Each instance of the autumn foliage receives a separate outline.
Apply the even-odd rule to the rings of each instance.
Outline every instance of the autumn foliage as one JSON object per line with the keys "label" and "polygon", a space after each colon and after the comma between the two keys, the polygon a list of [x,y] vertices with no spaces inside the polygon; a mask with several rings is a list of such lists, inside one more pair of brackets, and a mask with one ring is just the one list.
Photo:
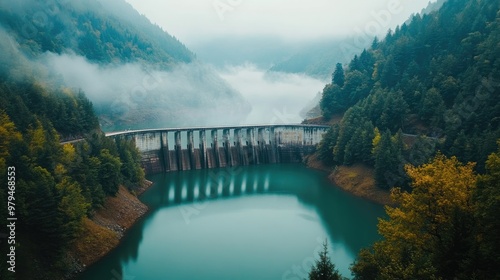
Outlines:
{"label": "autumn foliage", "polygon": [[454,157],[448,158],[442,155],[436,156],[431,162],[418,167],[408,165],[405,169],[411,180],[412,192],[402,191],[398,188],[393,189],[391,196],[397,203],[398,207],[386,207],[388,218],[379,220],[379,232],[385,239],[374,244],[372,248],[362,250],[352,268],[356,279],[496,279],[498,269],[493,265],[498,259],[498,251],[490,250],[491,246],[498,248],[498,236],[490,231],[484,231],[484,227],[498,231],[500,225],[497,221],[500,196],[487,194],[498,194],[498,184],[500,177],[500,150],[496,154],[492,154],[487,162],[488,174],[480,176],[474,173],[474,163],[462,164]]}

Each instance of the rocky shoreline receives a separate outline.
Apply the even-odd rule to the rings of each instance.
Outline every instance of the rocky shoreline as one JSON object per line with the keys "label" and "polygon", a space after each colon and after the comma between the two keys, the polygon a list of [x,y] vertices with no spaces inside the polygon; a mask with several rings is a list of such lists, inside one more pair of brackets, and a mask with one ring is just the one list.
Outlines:
{"label": "rocky shoreline", "polygon": [[142,217],[148,212],[149,208],[138,199],[138,196],[148,189],[154,183],[147,181],[140,188],[132,193],[123,186],[120,187],[118,192],[115,197],[108,197],[102,208],[93,213],[92,217],[84,220],[84,229],[73,245],[66,257],[67,262],[71,264],[71,272],[67,275],[66,279],[70,279],[74,278],[88,267],[99,260],[110,252],[119,245],[120,241],[129,229]]}
{"label": "rocky shoreline", "polygon": [[335,186],[341,188],[341,189],[354,195],[371,201],[383,205],[393,205],[393,202],[390,197],[390,192],[382,190],[376,187],[374,177],[373,169],[363,165],[343,166],[338,166],[334,168],[326,166],[318,159],[316,153],[307,157],[305,160],[306,165],[310,168],[321,170],[327,172],[330,182]]}

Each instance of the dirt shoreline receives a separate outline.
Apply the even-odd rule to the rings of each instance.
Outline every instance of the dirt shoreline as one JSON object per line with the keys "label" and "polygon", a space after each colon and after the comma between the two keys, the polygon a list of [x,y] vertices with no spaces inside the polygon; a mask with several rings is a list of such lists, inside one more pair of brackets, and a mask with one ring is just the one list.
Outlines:
{"label": "dirt shoreline", "polygon": [[334,168],[326,166],[318,159],[316,153],[307,157],[305,160],[307,167],[327,172],[328,174],[328,179],[334,186],[354,195],[382,205],[392,205],[395,203],[391,200],[389,191],[381,190],[375,186],[374,173],[373,169],[364,165],[359,164],[351,166],[338,166]]}
{"label": "dirt shoreline", "polygon": [[108,254],[119,245],[121,240],[128,230],[141,218],[149,211],[149,208],[139,200],[138,196],[151,187],[153,183],[146,180],[143,186],[132,193],[121,185],[115,197],[107,197],[105,202],[102,208],[93,213],[92,217],[84,219],[82,232],[75,242],[67,255],[67,260],[72,266],[71,272],[67,275],[66,279],[74,279],[88,267],[101,259]]}

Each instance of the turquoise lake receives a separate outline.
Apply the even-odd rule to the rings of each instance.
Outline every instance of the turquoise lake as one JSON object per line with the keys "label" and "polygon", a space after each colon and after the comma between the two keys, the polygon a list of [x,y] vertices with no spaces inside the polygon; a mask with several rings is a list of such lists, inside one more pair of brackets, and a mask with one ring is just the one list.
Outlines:
{"label": "turquoise lake", "polygon": [[250,166],[221,169],[186,171],[147,176],[155,184],[139,198],[150,207],[150,211],[127,232],[120,245],[108,255],[81,275],[80,279],[216,279],[220,280],[251,279],[279,279],[290,280],[307,278],[307,274],[324,242],[328,241],[330,257],[343,276],[351,277],[349,267],[361,248],[368,246],[379,238],[376,226],[378,217],[384,217],[384,211],[382,206],[353,196],[332,185],[324,172],[310,169],[301,164],[279,164]]}

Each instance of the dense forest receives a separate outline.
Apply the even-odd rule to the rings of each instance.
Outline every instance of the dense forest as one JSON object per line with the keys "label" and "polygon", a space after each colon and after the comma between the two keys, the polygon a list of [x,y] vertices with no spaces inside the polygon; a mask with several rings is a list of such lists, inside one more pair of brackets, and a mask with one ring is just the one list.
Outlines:
{"label": "dense forest", "polygon": [[477,1],[453,0],[445,3],[439,11],[421,16],[416,14],[409,25],[404,24],[389,32],[384,40],[374,40],[371,47],[353,58],[347,66],[337,64],[330,83],[324,89],[320,105],[325,119],[335,116],[343,116],[342,120],[332,127],[320,148],[321,158],[329,164],[344,165],[363,163],[375,168],[376,180],[379,187],[389,189],[395,186],[408,186],[409,180],[404,171],[404,165],[408,163],[419,165],[425,163],[439,150],[447,156],[455,155],[462,162],[477,161],[476,171],[484,171],[486,157],[496,149],[496,141],[500,136],[500,87],[499,42],[500,26],[498,1]]}
{"label": "dense forest", "polygon": [[379,231],[383,239],[361,252],[351,269],[356,279],[499,279],[498,264],[500,260],[498,234],[500,227],[498,220],[500,177],[500,1],[447,0],[439,10],[422,15],[416,15],[408,22],[387,33],[383,41],[375,38],[370,48],[355,56],[347,65],[336,64],[331,83],[325,86],[320,104],[325,119],[334,123],[317,150],[322,161],[330,166],[361,164],[374,168],[376,185],[391,192],[395,205],[386,207],[388,218],[379,220]]}
{"label": "dense forest", "polygon": [[[63,37],[59,43],[44,41],[44,33],[40,32],[33,38],[17,38],[20,42],[1,41],[2,48],[0,72],[0,180],[6,183],[9,170],[15,175],[15,191],[8,189],[5,183],[0,190],[0,200],[5,202],[8,196],[14,196],[13,213],[17,219],[16,226],[16,244],[0,243],[1,250],[5,252],[14,244],[16,250],[16,266],[24,269],[15,271],[19,279],[44,279],[59,279],[69,268],[67,256],[74,240],[82,234],[82,224],[85,217],[91,217],[93,212],[101,207],[106,197],[115,195],[121,184],[132,190],[144,184],[144,173],[139,164],[140,156],[133,142],[122,140],[116,141],[106,138],[101,131],[93,105],[81,90],[66,87],[55,75],[45,73],[42,67],[30,61],[29,57],[36,54],[39,48],[55,51],[54,47],[65,47],[62,42],[74,42]],[[1,265],[0,274],[2,279],[11,279],[14,274],[8,273],[6,265]],[[2,227],[6,228],[7,212],[1,210]],[[1,20],[8,21],[13,17],[2,10]],[[77,142],[64,144],[60,142],[74,139],[84,139]],[[47,23],[54,27],[58,18],[54,17]],[[47,34],[47,38],[58,40],[54,35]],[[5,253],[1,259],[6,264]],[[22,28],[13,24],[12,28]]]}
{"label": "dense forest", "polygon": [[[500,1],[449,0],[438,10],[413,16],[411,20],[389,32],[383,40],[375,39],[370,46],[346,64],[336,64],[329,84],[324,88],[320,105],[324,119],[335,122],[317,149],[320,159],[329,166],[362,164],[373,168],[377,186],[391,192],[396,205],[386,208],[389,218],[380,220],[379,231],[383,239],[361,252],[352,267],[355,279],[499,279],[500,247],[498,214],[500,202]],[[144,173],[139,164],[140,156],[132,141],[106,139],[100,128],[93,104],[81,90],[71,88],[29,61],[44,52],[60,54],[70,51],[98,64],[145,62],[161,69],[169,69],[176,63],[192,62],[196,58],[188,49],[157,26],[153,30],[147,18],[129,13],[130,9],[123,1],[84,1],[80,4],[64,5],[67,0],[35,1],[21,0],[12,5],[0,5],[0,37],[4,32],[12,36],[14,42],[0,40],[0,182],[7,182],[15,176],[15,190],[4,183],[0,189],[0,201],[6,201],[9,196],[15,197],[11,210],[16,218],[16,254],[17,278],[24,279],[58,279],[68,271],[67,255],[70,247],[82,232],[82,222],[103,205],[106,197],[115,195],[122,184],[132,191],[144,183]],[[320,264],[340,278],[328,260],[326,246]],[[1,230],[0,251],[9,253],[10,247]],[[0,211],[0,225],[5,231],[9,211]],[[0,279],[14,279],[3,264],[0,268]],[[310,278],[318,277],[321,268],[319,264],[311,270]],[[194,78],[203,81],[203,72]],[[63,143],[74,138],[77,142]],[[4,253],[1,261],[6,264]]]}
{"label": "dense forest", "polygon": [[[34,81],[15,82],[0,76],[0,177],[2,182],[7,182],[7,171],[14,171],[9,177],[15,177],[15,190],[9,190],[6,183],[0,190],[0,200],[5,202],[8,194],[14,197],[13,213],[16,218],[16,265],[24,269],[15,271],[20,279],[33,279],[35,274],[40,279],[48,279],[66,272],[65,254],[72,243],[81,233],[83,218],[92,215],[93,211],[101,206],[107,196],[115,195],[120,184],[126,186],[131,190],[142,185],[144,180],[144,173],[140,165],[140,155],[132,142],[123,140],[116,141],[106,138],[100,130],[92,105],[81,92],[74,92],[66,88],[54,90]],[[71,144],[61,144],[61,140],[69,136],[85,139]],[[10,279],[14,274],[8,273],[6,265],[2,265],[0,273],[2,279]],[[1,211],[1,226],[6,229],[7,211]],[[0,246],[4,252],[11,246],[3,241]],[[5,261],[5,253],[1,259]]]}
{"label": "dense forest", "polygon": [[[101,129],[94,105],[82,90],[67,86],[59,73],[52,72],[41,63],[40,56],[50,53],[59,54],[75,53],[98,65],[115,65],[133,62],[156,69],[169,69],[179,63],[188,63],[194,59],[194,55],[178,41],[137,13],[125,1],[99,1],[90,0],[69,5],[63,1],[20,1],[0,4],[0,98],[0,181],[4,182],[0,191],[0,201],[6,202],[9,196],[13,197],[12,213],[17,219],[15,244],[10,244],[3,238],[5,230],[1,231],[0,248],[2,252],[10,252],[11,246],[15,247],[16,274],[9,273],[6,253],[1,259],[4,265],[0,266],[0,279],[61,279],[75,268],[72,252],[76,240],[82,236],[86,218],[91,218],[95,211],[100,209],[108,196],[114,196],[122,185],[132,192],[144,184],[144,172],[140,165],[140,154],[131,141],[107,139]],[[0,215],[2,227],[6,230],[8,213],[5,208]],[[7,178],[14,178],[15,189],[8,189]],[[76,142],[64,143],[75,138]]]}
{"label": "dense forest", "polygon": [[64,0],[39,1],[23,0],[12,3],[0,4],[0,24],[11,34],[15,34],[15,39],[22,47],[22,51],[33,56],[43,52],[62,53],[70,50],[77,54],[85,57],[89,60],[98,63],[122,63],[140,61],[155,65],[161,68],[168,68],[179,62],[191,62],[195,57],[184,45],[157,26],[151,25],[148,19],[133,11],[129,4],[123,1],[104,1],[92,0],[80,1],[69,4]]}
{"label": "dense forest", "polygon": [[[45,0],[0,1],[0,67],[15,67],[16,71],[9,71],[9,75],[21,78],[26,74],[35,75],[51,85],[82,89],[93,103],[102,128],[107,131],[141,127],[146,123],[152,126],[210,125],[225,119],[221,108],[232,107],[234,119],[243,119],[249,111],[249,106],[240,94],[218,75],[214,69],[199,61],[191,51],[175,38],[140,14],[124,0],[90,0],[78,1],[56,0]],[[202,118],[199,114],[199,107],[206,109],[211,118]]]}

